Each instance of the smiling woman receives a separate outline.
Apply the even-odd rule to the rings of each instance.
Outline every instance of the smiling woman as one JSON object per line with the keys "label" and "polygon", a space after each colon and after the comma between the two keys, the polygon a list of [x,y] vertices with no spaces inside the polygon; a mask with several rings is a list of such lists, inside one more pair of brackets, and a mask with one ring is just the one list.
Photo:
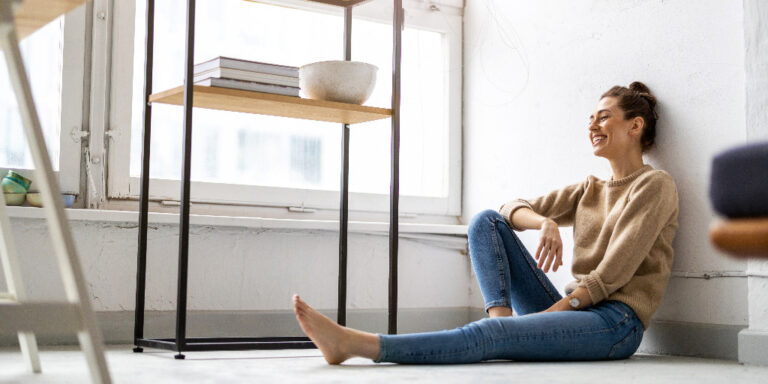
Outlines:
{"label": "smiling woman", "polygon": [[595,155],[608,159],[614,172],[614,177],[621,177],[628,174],[643,165],[642,153],[650,149],[655,141],[657,115],[655,111],[656,99],[645,84],[638,82],[633,82],[629,87],[615,86],[603,94],[596,107],[596,111],[590,117],[590,139]]}
{"label": "smiling woman", "polygon": [[[495,359],[530,360],[599,360],[628,358],[636,351],[666,288],[673,259],[672,241],[677,229],[678,202],[676,186],[670,175],[643,163],[642,152],[653,144],[656,124],[655,99],[644,84],[636,82],[628,87],[613,87],[601,97],[590,119],[589,134],[595,155],[606,158],[611,164],[613,175],[609,181],[590,176],[584,181],[530,200],[516,199],[504,204],[499,212],[487,210],[475,216],[468,228],[470,256],[490,318],[480,320],[454,330],[406,335],[377,335],[338,326],[296,296],[294,306],[299,325],[321,350],[329,363],[338,364],[353,356],[367,357],[378,362],[416,363],[464,363]],[[562,266],[563,245],[558,226],[574,226],[573,281],[567,286],[563,297],[545,274]],[[541,233],[538,249],[531,255],[514,232],[538,228]]]}
{"label": "smiling woman", "polygon": [[[640,137],[643,153],[651,148],[655,142],[656,130],[656,122],[658,118],[655,108],[657,102],[647,86],[640,82],[633,82],[629,87],[615,86],[603,94],[601,98],[615,104],[623,113],[624,119],[633,119],[641,118],[643,122],[642,133]],[[592,122],[593,117],[589,118]]]}

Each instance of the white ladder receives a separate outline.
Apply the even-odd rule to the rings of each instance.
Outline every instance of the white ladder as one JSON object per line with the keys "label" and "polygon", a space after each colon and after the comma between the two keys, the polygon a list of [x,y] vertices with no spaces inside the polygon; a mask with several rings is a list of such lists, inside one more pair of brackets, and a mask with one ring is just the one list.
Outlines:
{"label": "white ladder", "polygon": [[94,317],[84,277],[64,209],[57,180],[53,171],[20,52],[14,18],[14,11],[20,0],[0,0],[0,47],[4,51],[9,74],[17,100],[23,125],[35,166],[35,179],[40,189],[59,268],[68,302],[28,302],[22,280],[21,269],[6,208],[4,195],[0,194],[0,256],[9,292],[0,292],[0,334],[18,333],[22,353],[30,369],[36,373],[42,372],[34,332],[57,333],[76,333],[88,364],[92,381],[96,383],[110,383],[111,379],[104,354],[102,336]]}

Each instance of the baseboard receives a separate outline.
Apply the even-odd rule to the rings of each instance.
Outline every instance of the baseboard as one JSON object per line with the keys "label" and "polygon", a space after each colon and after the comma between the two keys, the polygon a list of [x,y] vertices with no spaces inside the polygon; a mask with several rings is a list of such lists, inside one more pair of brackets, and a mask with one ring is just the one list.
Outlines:
{"label": "baseboard", "polygon": [[768,365],[768,332],[746,329],[745,329],[738,333],[738,358],[741,363],[752,364]]}
{"label": "baseboard", "polygon": [[644,336],[639,352],[646,353],[702,357],[739,361],[741,340],[740,333],[746,326],[742,325],[728,325],[664,321],[653,321]]}
{"label": "baseboard", "polygon": [[[232,337],[303,336],[291,310],[282,311],[189,311],[187,318],[187,337]],[[459,307],[455,308],[404,309],[398,310],[398,333],[410,333],[451,329],[486,316],[482,309]],[[118,312],[97,312],[96,316],[103,333],[105,344],[132,344],[134,335],[134,311],[120,311]],[[347,310],[347,326],[376,333],[387,333],[387,309],[372,309],[370,310]],[[175,311],[152,311],[145,313],[145,325],[144,338],[170,338],[175,336]],[[62,345],[77,344],[76,335],[38,335],[38,342],[42,345]],[[13,335],[0,335],[0,346],[18,345],[17,338]],[[336,316],[335,311],[321,311],[334,320]]]}
{"label": "baseboard", "polygon": [[[764,346],[768,345],[768,332],[748,331],[745,326],[661,321],[654,321],[646,332],[639,350],[644,353],[693,356],[722,359],[761,364],[768,364],[768,355]],[[187,319],[187,337],[208,337],[245,336],[256,337],[279,336],[303,336],[291,310],[277,311],[189,311]],[[481,308],[458,307],[454,308],[400,309],[398,313],[398,333],[424,332],[455,328],[487,316]],[[133,344],[134,314],[131,310],[115,312],[97,312],[96,316],[107,344]],[[387,333],[387,311],[383,309],[364,310],[347,310],[347,324],[351,327],[377,333]],[[145,338],[169,338],[175,336],[175,311],[150,311],[145,314]],[[40,345],[68,345],[77,343],[76,335],[37,335]],[[0,335],[0,346],[18,345],[15,335]],[[336,311],[321,311],[334,320]]]}

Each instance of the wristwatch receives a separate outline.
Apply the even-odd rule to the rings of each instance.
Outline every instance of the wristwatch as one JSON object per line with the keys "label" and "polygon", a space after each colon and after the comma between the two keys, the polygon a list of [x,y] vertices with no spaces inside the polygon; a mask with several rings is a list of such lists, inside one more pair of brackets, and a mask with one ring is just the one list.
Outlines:
{"label": "wristwatch", "polygon": [[569,303],[572,308],[577,309],[578,309],[580,304],[580,300],[578,298],[574,297],[570,297]]}

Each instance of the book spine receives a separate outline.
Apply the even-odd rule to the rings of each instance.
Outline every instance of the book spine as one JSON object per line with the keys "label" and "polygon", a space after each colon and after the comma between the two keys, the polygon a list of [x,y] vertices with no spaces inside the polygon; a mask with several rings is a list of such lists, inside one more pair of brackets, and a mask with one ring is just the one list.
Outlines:
{"label": "book spine", "polygon": [[210,78],[196,83],[196,84],[200,85],[227,88],[277,94],[291,96],[299,96],[299,88],[254,82],[215,78]]}
{"label": "book spine", "polygon": [[[222,65],[217,68],[227,69],[231,69],[279,76],[294,78],[298,78],[298,68],[292,69],[287,69],[282,67],[272,68],[274,67],[263,66],[241,65],[234,64],[232,65]],[[193,71],[197,73],[214,70],[217,67],[212,67],[209,65],[204,66],[196,65]]]}
{"label": "book spine", "polygon": [[271,64],[266,63],[252,62],[226,58],[222,58],[219,63],[220,68],[228,68],[269,74],[292,77],[298,77],[298,68],[294,67]]}
{"label": "book spine", "polygon": [[194,78],[194,82],[202,81],[209,78],[218,78],[254,82],[279,85],[284,86],[298,87],[299,83],[298,78],[253,72],[221,68],[216,68],[216,69],[195,73]]}

